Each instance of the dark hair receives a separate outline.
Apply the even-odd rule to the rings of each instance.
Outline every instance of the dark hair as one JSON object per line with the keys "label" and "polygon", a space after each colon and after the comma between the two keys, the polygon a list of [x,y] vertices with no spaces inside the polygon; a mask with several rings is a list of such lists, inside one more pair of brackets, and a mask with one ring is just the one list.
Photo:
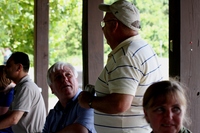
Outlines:
{"label": "dark hair", "polygon": [[19,64],[18,63],[23,65],[23,68],[25,72],[28,72],[29,70],[30,65],[30,61],[28,55],[26,53],[20,52],[16,52],[12,53],[12,54],[9,59],[12,59],[13,60],[15,64]]}
{"label": "dark hair", "polygon": [[174,95],[178,95],[180,94],[183,99],[182,100],[184,99],[185,100],[181,102],[186,102],[185,90],[184,90],[183,86],[181,86],[178,82],[172,81],[159,81],[161,82],[157,82],[148,87],[144,95],[143,102],[143,106],[144,108],[148,108],[154,106],[154,103],[159,101],[156,101],[156,99],[160,97],[166,98],[166,96],[170,94],[171,95],[172,93],[172,97]]}
{"label": "dark hair", "polygon": [[5,66],[4,65],[0,65],[0,91],[4,91],[6,88],[11,82],[11,80],[7,78],[6,79],[6,75],[4,70]]}
{"label": "dark hair", "polygon": [[[191,123],[190,118],[186,115],[188,115],[186,109],[187,111],[187,104],[189,103],[188,100],[186,92],[187,88],[187,87],[178,81],[177,81],[174,79],[164,81],[156,82],[149,86],[146,91],[143,98],[143,106],[144,110],[147,110],[152,107],[155,106],[160,103],[166,102],[166,100],[171,99],[175,99],[179,101],[183,106],[185,110],[184,118],[183,121],[189,125]],[[162,99],[159,99],[160,98]]]}

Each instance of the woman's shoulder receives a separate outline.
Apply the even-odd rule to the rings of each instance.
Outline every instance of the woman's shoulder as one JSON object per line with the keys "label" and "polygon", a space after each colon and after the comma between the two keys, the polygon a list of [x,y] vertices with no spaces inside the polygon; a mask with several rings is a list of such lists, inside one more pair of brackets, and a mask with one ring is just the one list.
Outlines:
{"label": "woman's shoulder", "polygon": [[192,133],[190,130],[185,127],[183,127],[179,133]]}

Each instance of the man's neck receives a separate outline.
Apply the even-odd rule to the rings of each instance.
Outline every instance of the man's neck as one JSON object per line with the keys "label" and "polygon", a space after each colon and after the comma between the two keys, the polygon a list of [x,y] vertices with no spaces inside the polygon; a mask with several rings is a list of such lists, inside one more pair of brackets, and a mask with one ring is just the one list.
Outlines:
{"label": "man's neck", "polygon": [[25,73],[20,75],[14,80],[13,79],[14,83],[18,84],[24,77],[28,75],[29,74]]}

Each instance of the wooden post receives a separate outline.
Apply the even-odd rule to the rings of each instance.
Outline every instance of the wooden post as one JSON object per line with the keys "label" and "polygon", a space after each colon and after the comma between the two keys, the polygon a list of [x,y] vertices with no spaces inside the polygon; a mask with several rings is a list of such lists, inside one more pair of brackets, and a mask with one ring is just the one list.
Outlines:
{"label": "wooden post", "polygon": [[34,0],[34,14],[35,18],[34,25],[34,64],[34,75],[35,81],[38,86],[42,88],[42,94],[45,102],[46,108],[47,112],[48,110],[48,87],[46,81],[46,75],[48,67],[48,60],[49,56],[48,55],[48,49],[49,49],[48,45],[48,41],[49,23],[49,0]]}
{"label": "wooden post", "polygon": [[83,15],[82,34],[82,38],[83,62],[83,88],[86,84],[90,83],[91,84],[95,84],[96,79],[97,81],[98,76],[103,68],[103,34],[101,30],[100,23],[103,17],[103,12],[98,9],[98,5],[101,3],[103,3],[103,0],[83,0]]}
{"label": "wooden post", "polygon": [[188,86],[187,92],[188,96],[187,101],[189,102],[188,107],[188,112],[189,116],[192,121],[192,125],[184,125],[187,127],[194,133],[199,133],[200,118],[199,120],[200,114],[199,115],[200,109],[200,81],[199,83],[200,76],[200,63],[199,59],[200,55],[200,41],[199,37],[200,33],[200,16],[199,18],[200,11],[199,4],[200,6],[199,0],[193,0],[192,2],[189,0],[169,0],[169,45],[170,43],[169,50],[169,76],[180,76],[180,81]]}

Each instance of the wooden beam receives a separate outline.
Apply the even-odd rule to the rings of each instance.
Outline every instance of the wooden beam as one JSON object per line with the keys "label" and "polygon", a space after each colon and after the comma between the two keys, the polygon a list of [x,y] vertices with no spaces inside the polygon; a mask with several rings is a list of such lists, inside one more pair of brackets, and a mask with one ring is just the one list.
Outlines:
{"label": "wooden beam", "polygon": [[199,18],[200,10],[199,6],[200,4],[200,0],[193,0],[192,2],[189,0],[169,0],[169,41],[170,45],[169,52],[169,71],[170,76],[179,76],[181,82],[185,84],[188,88],[186,90],[188,95],[187,100],[189,102],[188,107],[188,115],[192,122],[192,124],[188,125],[183,125],[188,127],[191,131],[195,133],[199,132],[200,118],[199,120],[200,114],[199,115],[200,110],[200,88],[199,90],[200,82],[199,83],[200,75],[200,67],[199,69],[200,64],[199,60],[200,54],[200,41],[199,37],[200,31],[200,16]]}
{"label": "wooden beam", "polygon": [[169,0],[169,76],[171,77],[180,76],[180,0]]}
{"label": "wooden beam", "polygon": [[34,25],[34,64],[34,75],[35,81],[38,86],[42,88],[42,93],[47,111],[48,111],[48,88],[46,80],[46,75],[48,67],[48,60],[49,56],[48,51],[49,50],[48,43],[49,22],[49,0],[34,0],[34,14],[35,18]]}
{"label": "wooden beam", "polygon": [[200,113],[199,115],[200,109],[200,81],[199,83],[200,75],[200,63],[199,59],[200,55],[200,25],[200,16],[199,18],[200,12],[200,7],[199,9],[200,1],[198,0],[192,0],[194,1],[188,0],[181,0],[181,18],[181,24],[180,22],[181,30],[181,48],[180,46],[181,52],[181,58],[180,62],[181,66],[181,81],[183,82],[189,87],[188,92],[189,97],[188,102],[189,100],[188,112],[190,117],[192,121],[192,123],[189,127],[193,133],[198,133],[199,131],[200,119]]}
{"label": "wooden beam", "polygon": [[103,68],[103,34],[100,25],[100,21],[102,20],[103,16],[103,12],[98,9],[98,5],[101,3],[103,3],[103,0],[83,0],[83,15],[82,34],[82,38],[83,62],[83,88],[86,84],[90,83],[91,84],[95,84],[96,81],[98,76]]}

